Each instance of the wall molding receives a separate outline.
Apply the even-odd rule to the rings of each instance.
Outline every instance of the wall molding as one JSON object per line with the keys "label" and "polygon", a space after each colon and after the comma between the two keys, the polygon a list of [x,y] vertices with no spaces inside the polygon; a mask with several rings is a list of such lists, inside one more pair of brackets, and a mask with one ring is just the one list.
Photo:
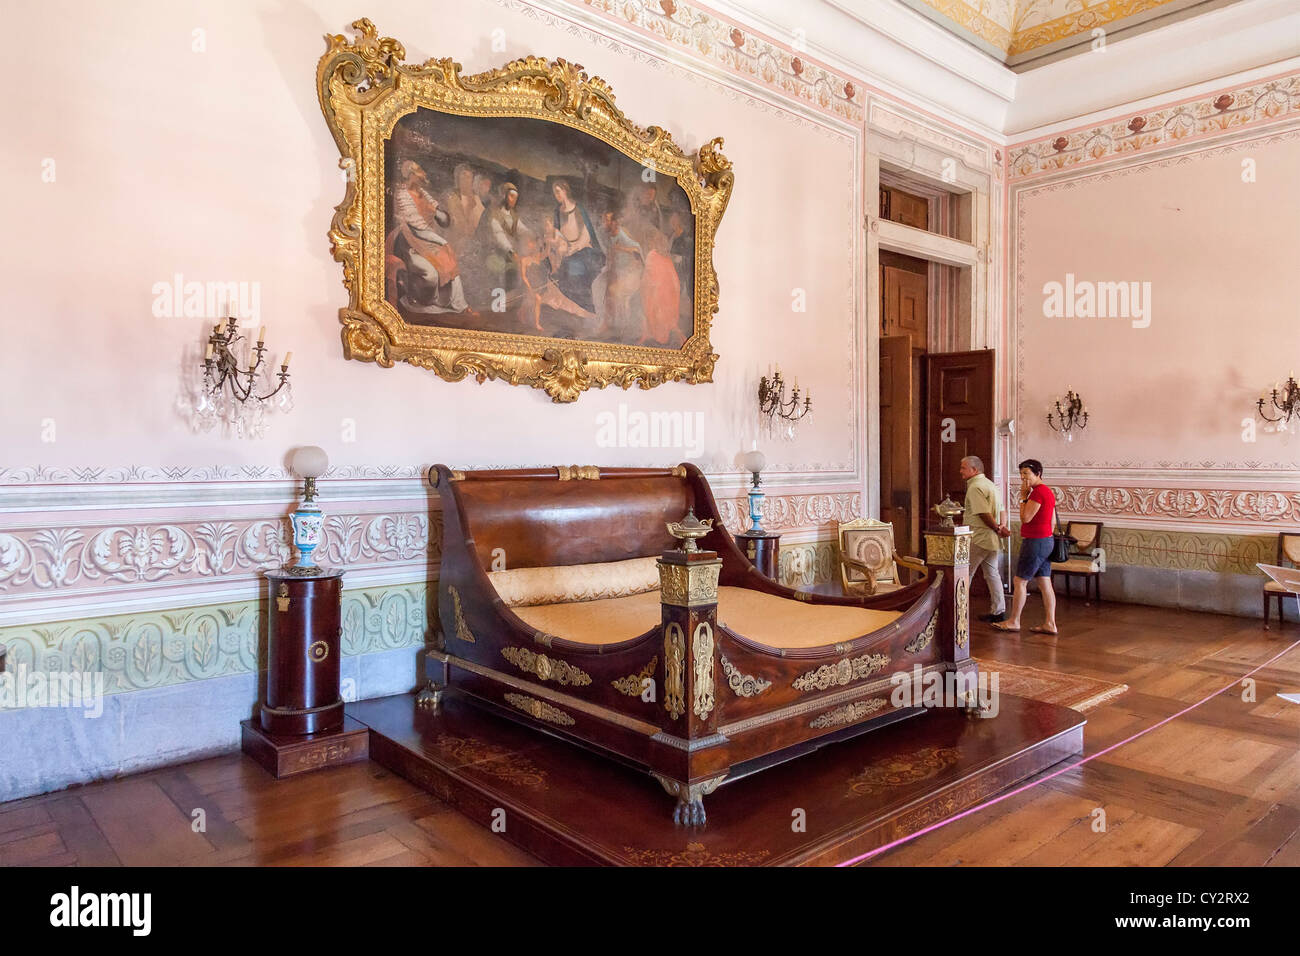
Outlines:
{"label": "wall molding", "polygon": [[[49,624],[0,627],[0,642],[8,647],[10,670],[21,664],[34,671],[61,673],[103,673],[105,694],[117,694],[257,671],[264,652],[265,612],[259,599],[165,610],[76,619]],[[426,642],[428,592],[425,583],[344,591],[342,597],[343,655],[352,656],[420,646]]]}
{"label": "wall molding", "polygon": [[1258,130],[1300,115],[1300,73],[1290,72],[1259,81],[1224,88],[1186,100],[1132,114],[1121,115],[1099,124],[1008,145],[1008,180],[1022,181],[1098,164],[1139,153],[1148,155],[1186,147],[1195,142],[1249,129]]}
{"label": "wall molding", "polygon": [[1300,492],[1212,488],[1062,485],[1052,484],[1060,510],[1072,517],[1121,518],[1176,522],[1183,527],[1189,522],[1220,528],[1225,532],[1261,530],[1262,525],[1277,531],[1300,529]]}
{"label": "wall molding", "polygon": [[[260,595],[262,573],[292,560],[289,498],[260,500],[246,507],[215,509],[202,502],[182,508],[169,498],[165,506],[12,513],[0,538],[0,626],[76,619],[104,613],[140,612],[203,605],[215,599],[246,600]],[[442,530],[440,503],[425,487],[407,497],[370,501],[333,500],[333,487],[324,486],[322,502],[326,515],[323,538],[316,554],[322,565],[346,568],[350,584],[376,586],[435,579],[440,562]],[[861,491],[841,488],[834,491],[767,492],[764,522],[769,529],[797,536],[824,534],[828,525],[858,517],[863,509]],[[748,528],[748,498],[731,492],[716,495],[724,524],[734,533]],[[113,495],[114,486],[96,485],[95,492]]]}

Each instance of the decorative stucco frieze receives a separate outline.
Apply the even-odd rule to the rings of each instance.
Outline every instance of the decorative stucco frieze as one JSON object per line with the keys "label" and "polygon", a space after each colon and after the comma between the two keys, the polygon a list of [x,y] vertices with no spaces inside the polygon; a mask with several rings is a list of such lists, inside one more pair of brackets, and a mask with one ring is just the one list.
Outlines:
{"label": "decorative stucco frieze", "polygon": [[[281,566],[292,557],[291,534],[287,517],[204,521],[126,524],[108,526],[79,525],[0,532],[0,593],[95,590],[114,585],[149,584],[170,580],[252,577],[262,570]],[[348,566],[424,560],[440,548],[441,533],[431,538],[429,516],[424,511],[373,515],[330,515],[325,525],[324,542],[317,553],[324,563]],[[68,512],[69,520],[82,516]]]}
{"label": "decorative stucco frieze", "polygon": [[[258,601],[243,601],[172,610],[109,616],[47,624],[0,627],[0,642],[8,646],[10,669],[22,664],[35,671],[104,673],[105,693],[120,693],[257,671],[260,639],[265,630]],[[422,583],[344,591],[342,598],[342,650],[345,655],[358,655],[424,645],[426,632],[427,587]]]}
{"label": "decorative stucco frieze", "polygon": [[1174,520],[1217,521],[1237,523],[1246,522],[1285,526],[1300,526],[1300,493],[1250,490],[1067,485],[1053,487],[1062,513],[1081,518],[1090,516],[1107,517],[1167,518]]}
{"label": "decorative stucco frieze", "polygon": [[[768,495],[763,503],[763,525],[770,530],[788,531],[819,528],[831,523],[847,522],[861,515],[861,495],[858,491],[793,495]],[[718,509],[724,525],[734,533],[749,528],[747,497],[718,499]]]}

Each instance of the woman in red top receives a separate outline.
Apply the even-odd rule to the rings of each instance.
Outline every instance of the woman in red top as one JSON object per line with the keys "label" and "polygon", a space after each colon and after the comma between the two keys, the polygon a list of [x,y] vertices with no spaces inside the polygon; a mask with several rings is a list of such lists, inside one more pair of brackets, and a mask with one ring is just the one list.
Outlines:
{"label": "woman in red top", "polygon": [[1006,622],[991,624],[996,630],[1018,632],[1020,628],[1020,616],[1027,599],[1028,581],[1036,579],[1045,604],[1046,619],[1044,624],[1030,628],[1035,633],[1058,634],[1055,620],[1056,602],[1051,576],[1051,560],[1056,504],[1053,492],[1042,480],[1042,463],[1034,459],[1027,459],[1019,464],[1021,483],[1019,497],[1022,540],[1014,580],[1012,609]]}

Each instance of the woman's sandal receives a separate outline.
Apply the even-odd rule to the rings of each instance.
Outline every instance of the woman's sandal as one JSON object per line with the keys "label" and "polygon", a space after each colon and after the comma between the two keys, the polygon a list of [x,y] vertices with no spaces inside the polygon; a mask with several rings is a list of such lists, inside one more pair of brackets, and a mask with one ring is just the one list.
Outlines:
{"label": "woman's sandal", "polygon": [[1044,625],[1037,625],[1039,626],[1034,626],[1029,629],[1031,632],[1036,633],[1052,635],[1057,635],[1059,630],[1049,629]]}
{"label": "woman's sandal", "polygon": [[993,629],[1004,632],[1019,633],[1021,628],[1007,626],[1004,622],[995,622],[990,625]]}

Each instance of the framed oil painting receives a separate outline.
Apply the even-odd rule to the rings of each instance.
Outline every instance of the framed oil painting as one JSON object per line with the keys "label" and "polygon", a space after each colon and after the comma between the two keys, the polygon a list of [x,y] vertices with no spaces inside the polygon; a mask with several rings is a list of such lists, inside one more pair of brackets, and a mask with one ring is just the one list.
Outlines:
{"label": "framed oil painting", "polygon": [[470,376],[541,388],[556,402],[571,402],[589,388],[710,382],[715,361],[709,329],[718,307],[718,284],[713,265],[714,237],[732,189],[733,174],[716,138],[688,157],[660,127],[638,128],[616,107],[610,87],[573,64],[530,57],[466,77],[450,58],[406,66],[402,46],[362,19],[353,24],[355,40],[333,35],[318,66],[318,94],[341,155],[347,189],[329,230],[334,255],[342,264],[350,304],[340,312],[345,356],[387,366],[403,360],[454,381]]}

